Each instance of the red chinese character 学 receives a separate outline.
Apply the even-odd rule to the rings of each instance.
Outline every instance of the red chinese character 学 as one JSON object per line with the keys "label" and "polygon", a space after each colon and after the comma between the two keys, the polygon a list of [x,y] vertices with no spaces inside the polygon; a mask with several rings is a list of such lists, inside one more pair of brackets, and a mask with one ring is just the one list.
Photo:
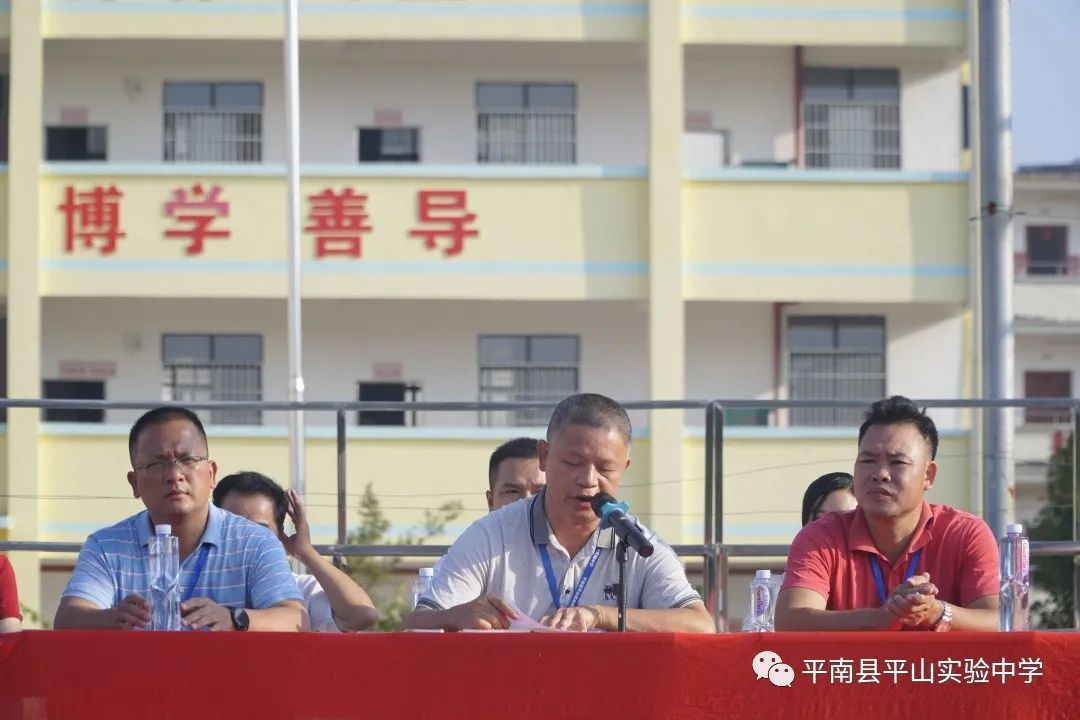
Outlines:
{"label": "red chinese character \u5b66", "polygon": [[464,247],[464,239],[479,236],[479,230],[465,227],[475,221],[476,215],[468,211],[466,191],[436,190],[421,190],[418,196],[420,222],[427,224],[440,225],[440,229],[418,229],[410,231],[410,236],[423,238],[425,249],[436,250],[436,238],[446,238],[450,240],[449,246],[442,249],[445,256],[459,255]]}
{"label": "red chinese character \u5b66", "polygon": [[374,231],[368,221],[370,217],[366,209],[367,195],[356,194],[352,188],[346,188],[339,194],[335,194],[332,189],[328,188],[322,192],[308,197],[310,206],[308,219],[310,223],[304,230],[316,234],[316,258],[339,255],[357,258],[361,257],[363,235]]}
{"label": "red chinese character \u5b66", "polygon": [[72,253],[75,249],[76,240],[81,241],[81,246],[88,249],[93,248],[97,239],[101,242],[97,252],[102,255],[113,254],[117,248],[118,241],[127,235],[120,227],[120,207],[119,202],[123,195],[115,186],[103,187],[99,186],[87,191],[78,191],[69,185],[65,190],[65,202],[57,207],[66,215],[65,230],[65,252]]}
{"label": "red chinese character \u5b66", "polygon": [[200,183],[191,187],[190,197],[187,189],[179,188],[173,191],[173,199],[165,203],[164,210],[166,216],[188,224],[190,227],[165,230],[165,238],[187,238],[190,242],[185,251],[187,255],[197,255],[204,252],[206,238],[229,238],[230,230],[212,230],[208,228],[218,217],[228,217],[230,213],[230,204],[220,199],[222,188],[214,185],[207,194]]}

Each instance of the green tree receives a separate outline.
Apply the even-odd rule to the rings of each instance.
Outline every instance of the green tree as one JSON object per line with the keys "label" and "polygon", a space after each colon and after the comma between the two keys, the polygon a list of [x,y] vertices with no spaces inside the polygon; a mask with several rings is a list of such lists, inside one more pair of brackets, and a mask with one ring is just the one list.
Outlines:
{"label": "green tree", "polygon": [[[1073,536],[1073,445],[1077,438],[1071,437],[1064,447],[1055,453],[1051,459],[1048,471],[1047,492],[1047,503],[1040,511],[1029,531],[1031,540],[1071,540]],[[1049,597],[1032,603],[1032,616],[1037,626],[1045,628],[1073,628],[1074,598],[1073,573],[1075,560],[1070,556],[1040,558],[1037,564],[1032,564],[1032,583]]]}
{"label": "green tree", "polygon": [[36,623],[41,629],[51,629],[51,624],[38,612],[20,601],[20,610],[24,617],[24,621],[27,623]]}
{"label": "green tree", "polygon": [[[425,510],[420,524],[392,541],[387,539],[386,534],[391,524],[386,518],[370,482],[365,488],[358,505],[359,524],[348,536],[348,544],[371,545],[419,545],[432,538],[444,534],[446,526],[463,513],[463,503],[458,500],[446,502],[434,509]],[[380,614],[380,620],[374,629],[385,631],[400,630],[406,614],[411,611],[411,580],[399,580],[395,585],[388,582],[402,561],[400,557],[370,557],[354,556],[347,559],[346,571],[371,594]]]}

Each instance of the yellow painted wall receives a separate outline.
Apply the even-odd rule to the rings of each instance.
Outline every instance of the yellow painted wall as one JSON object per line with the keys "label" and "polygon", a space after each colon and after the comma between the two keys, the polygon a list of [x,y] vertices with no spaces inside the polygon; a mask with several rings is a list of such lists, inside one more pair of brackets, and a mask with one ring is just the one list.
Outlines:
{"label": "yellow painted wall", "polygon": [[[433,509],[450,500],[462,500],[466,509],[440,541],[449,543],[468,523],[486,513],[487,467],[489,455],[503,439],[349,439],[347,447],[347,470],[350,526],[357,524],[357,502],[366,485],[371,482],[387,517],[397,528],[406,529],[419,523],[424,509]],[[126,434],[104,427],[99,434],[42,434],[39,446],[42,541],[81,542],[93,527],[107,526],[143,509],[140,500],[133,499],[125,477],[129,466],[126,447]],[[242,470],[258,470],[286,485],[288,473],[288,440],[282,437],[215,437],[214,428],[209,428],[211,456],[217,461],[221,475]],[[307,489],[312,525],[336,528],[336,445],[334,439],[318,438],[307,441]],[[623,482],[623,497],[644,512],[647,495],[648,441],[634,442],[633,463]],[[334,542],[333,532],[315,537],[318,542]]]}
{"label": "yellow painted wall", "polygon": [[[582,12],[580,0],[548,0],[542,3],[523,0],[505,0],[493,3],[486,0],[457,0],[418,12],[407,3],[388,3],[382,0],[321,0],[316,4],[299,1],[301,38],[327,40],[520,40],[569,41],[592,40],[641,40],[644,30],[644,3],[631,0],[590,0],[590,12]],[[252,9],[245,12],[222,12],[209,7],[214,3],[195,3],[189,8],[179,8],[169,0],[136,0],[113,12],[77,12],[79,6],[100,5],[100,0],[67,1],[53,5],[45,18],[45,36],[49,38],[161,38],[260,39],[280,37],[284,26],[283,16],[266,0],[231,0],[229,9],[249,4]],[[134,4],[148,6],[135,11],[128,9]]]}
{"label": "yellow painted wall", "polygon": [[[462,500],[466,510],[440,541],[449,542],[470,522],[484,514],[487,458],[501,440],[417,437],[396,439],[350,438],[346,447],[350,527],[357,522],[357,503],[366,483],[371,483],[395,529],[406,529],[419,523],[424,509],[433,509],[448,500]],[[809,482],[827,471],[852,471],[855,439],[831,437],[796,438],[779,435],[765,438],[729,437],[725,443],[724,471],[725,541],[735,543],[787,543],[793,535],[782,528],[797,528],[802,494]],[[68,434],[45,431],[39,445],[42,540],[80,542],[92,528],[108,525],[143,509],[140,502],[132,498],[124,476],[128,469],[125,434],[105,427],[99,434]],[[681,494],[681,536],[666,535],[668,542],[700,543],[703,538],[704,476],[704,439],[688,437],[683,441],[683,470],[681,478],[663,476],[653,486],[649,477],[649,441],[638,439],[632,447],[632,464],[618,493],[649,526],[672,518],[654,516],[649,491]],[[246,469],[262,471],[285,485],[288,465],[288,443],[285,437],[215,437],[211,427],[211,452],[223,474]],[[308,440],[308,496],[312,524],[329,530],[336,526],[336,453],[333,439],[316,438]],[[972,458],[967,436],[946,436],[939,449],[939,478],[929,500],[971,511]],[[322,543],[334,541],[332,530],[315,538]]]}
{"label": "yellow painted wall", "polygon": [[[783,532],[783,527],[798,528],[803,493],[810,482],[825,473],[835,471],[852,472],[856,450],[856,433],[853,429],[851,438],[728,438],[724,446],[724,482],[723,495],[725,523],[724,541],[728,543],[790,543],[794,532]],[[966,436],[942,437],[938,455],[939,474],[935,487],[926,495],[929,502],[949,505],[971,512],[976,511],[971,506],[974,460],[969,440]],[[704,500],[704,439],[686,439],[684,446],[684,474],[689,481],[682,484],[684,509],[695,524],[701,522]],[[701,542],[699,536],[685,538],[687,542]]]}
{"label": "yellow painted wall", "polygon": [[788,301],[945,302],[966,303],[968,296],[967,183],[782,182],[695,181],[684,184],[684,236],[688,277],[684,285],[688,300]]}
{"label": "yellow painted wall", "polygon": [[936,46],[963,47],[966,41],[966,0],[790,0],[772,0],[766,3],[753,0],[684,0],[683,36],[686,43],[706,43],[780,45]]}
{"label": "yellow painted wall", "polygon": [[[645,38],[646,4],[643,0],[591,0],[583,12],[579,0],[500,0],[455,0],[442,7],[419,12],[400,2],[401,10],[382,0],[320,0],[317,4],[300,1],[302,38],[316,40],[611,41],[641,41]],[[809,45],[891,45],[964,47],[967,9],[965,0],[840,0],[825,4],[818,0],[778,0],[765,4],[752,0],[683,0],[683,39],[690,43]],[[167,0],[128,0],[122,8],[104,13],[101,0],[64,0],[51,4],[43,19],[45,38],[151,38],[268,39],[282,36],[283,16],[266,0],[231,0],[227,13],[213,8],[213,3],[193,3],[182,9]],[[236,12],[233,8],[250,4],[251,10]]]}
{"label": "yellow painted wall", "polygon": [[[304,233],[305,297],[451,298],[456,299],[624,299],[642,296],[645,277],[645,186],[641,180],[567,179],[523,179],[310,178],[304,180],[303,225],[309,225],[307,197],[332,187],[336,193],[349,186],[366,195],[372,230],[362,241],[362,259],[315,258],[315,233]],[[109,176],[45,177],[42,181],[42,293],[46,296],[114,295],[119,287],[127,297],[171,295],[170,285],[179,273],[197,272],[204,281],[198,292],[209,297],[285,297],[286,287],[286,240],[285,185],[280,177]],[[123,194],[120,209],[125,236],[112,256],[77,245],[73,253],[65,252],[65,215],[61,210],[67,186],[82,191],[115,185]],[[215,221],[211,228],[226,227],[232,232],[229,239],[208,239],[202,255],[186,256],[187,240],[163,238],[164,230],[182,225],[165,216],[164,205],[176,189],[199,183],[223,188],[221,199],[230,202],[230,218]],[[441,247],[431,251],[409,231],[423,227],[418,214],[419,190],[464,190],[480,236],[466,239],[462,253],[446,257]]]}

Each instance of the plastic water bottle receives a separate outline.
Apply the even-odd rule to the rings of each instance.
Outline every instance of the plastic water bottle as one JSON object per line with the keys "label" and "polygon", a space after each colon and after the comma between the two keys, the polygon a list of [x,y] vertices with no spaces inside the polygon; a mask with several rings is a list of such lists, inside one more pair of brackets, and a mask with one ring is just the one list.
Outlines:
{"label": "plastic water bottle", "polygon": [[171,525],[155,525],[155,534],[149,541],[149,569],[151,616],[150,628],[154,630],[177,631],[181,629],[180,615],[179,562],[178,538],[171,534]]}
{"label": "plastic water bottle", "polygon": [[774,630],[773,615],[773,591],[770,570],[757,570],[750,587],[750,613],[748,629],[751,632],[770,632]]}
{"label": "plastic water bottle", "polygon": [[999,627],[1001,631],[1023,631],[1028,629],[1029,614],[1030,562],[1028,537],[1024,533],[1022,524],[1008,524],[1005,538],[999,539],[1000,577],[1001,581],[999,619]]}
{"label": "plastic water bottle", "polygon": [[784,577],[784,573],[771,574],[769,580],[770,594],[771,598],[769,616],[768,614],[771,629],[775,629],[775,613],[779,592],[783,583]]}
{"label": "plastic water bottle", "polygon": [[434,568],[429,567],[419,568],[418,576],[413,585],[413,607],[415,608],[419,600],[432,586],[434,574]]}

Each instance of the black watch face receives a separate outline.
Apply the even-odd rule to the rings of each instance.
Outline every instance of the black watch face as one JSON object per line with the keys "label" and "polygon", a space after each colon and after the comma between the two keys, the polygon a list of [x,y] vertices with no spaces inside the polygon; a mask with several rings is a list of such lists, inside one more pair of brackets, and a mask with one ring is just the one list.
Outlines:
{"label": "black watch face", "polygon": [[232,618],[235,629],[241,631],[247,631],[249,627],[249,617],[245,610],[240,608],[234,608],[232,611]]}

